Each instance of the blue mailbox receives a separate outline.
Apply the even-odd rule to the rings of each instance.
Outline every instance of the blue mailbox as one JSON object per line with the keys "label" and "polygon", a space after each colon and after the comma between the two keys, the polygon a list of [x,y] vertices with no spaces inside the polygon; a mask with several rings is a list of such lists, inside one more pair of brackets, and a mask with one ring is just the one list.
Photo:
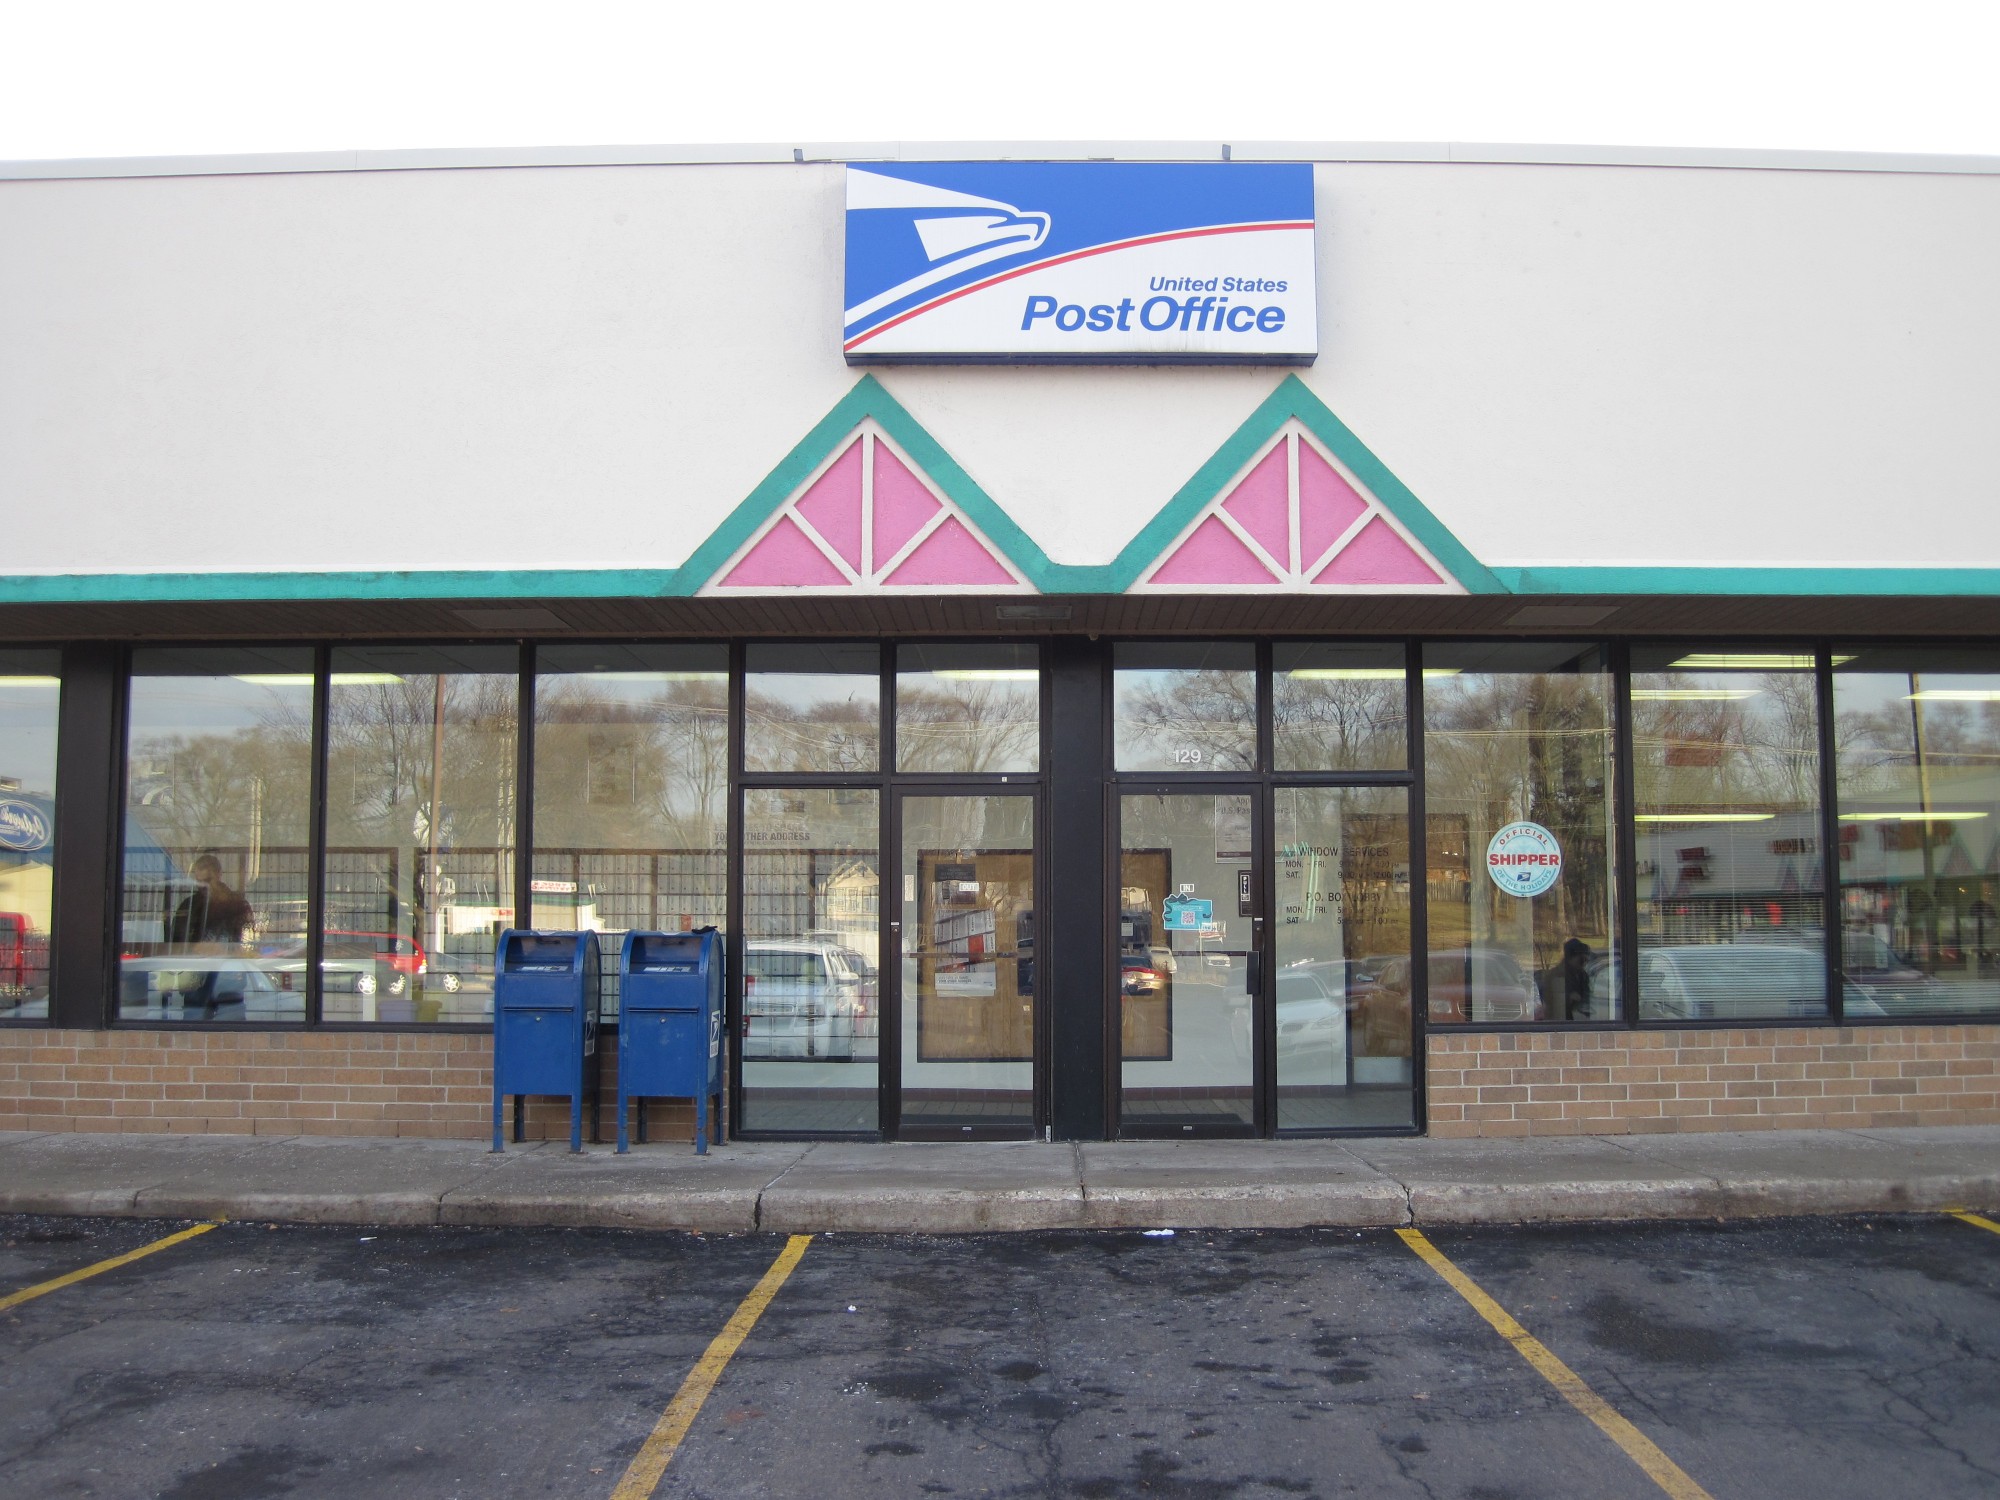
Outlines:
{"label": "blue mailbox", "polygon": [[721,1051],[724,968],[722,938],[712,926],[685,933],[629,932],[620,957],[621,994],[619,1024],[617,1151],[628,1151],[627,1099],[638,1100],[640,1141],[646,1140],[645,1099],[659,1096],[693,1097],[696,1109],[695,1151],[705,1155],[711,1130],[721,1141]]}
{"label": "blue mailbox", "polygon": [[502,1099],[506,1094],[515,1096],[515,1140],[521,1140],[525,1095],[562,1095],[571,1099],[571,1150],[580,1152],[585,1061],[596,1053],[601,956],[595,932],[546,932],[512,929],[502,932],[497,946],[494,977],[494,1064],[493,1151],[502,1151]]}

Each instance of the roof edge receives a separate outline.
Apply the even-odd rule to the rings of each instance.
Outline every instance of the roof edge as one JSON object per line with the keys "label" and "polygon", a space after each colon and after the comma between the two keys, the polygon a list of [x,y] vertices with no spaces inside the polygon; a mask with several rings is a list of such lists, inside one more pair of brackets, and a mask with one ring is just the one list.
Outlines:
{"label": "roof edge", "polygon": [[1911,174],[2000,175],[2000,155],[1734,148],[1431,142],[1285,142],[1263,141],[1096,142],[1080,141],[946,142],[855,142],[427,148],[0,161],[0,181],[56,180],[360,172],[684,165],[820,165],[870,161],[1013,160],[1237,161],[1405,164],[1577,166]]}

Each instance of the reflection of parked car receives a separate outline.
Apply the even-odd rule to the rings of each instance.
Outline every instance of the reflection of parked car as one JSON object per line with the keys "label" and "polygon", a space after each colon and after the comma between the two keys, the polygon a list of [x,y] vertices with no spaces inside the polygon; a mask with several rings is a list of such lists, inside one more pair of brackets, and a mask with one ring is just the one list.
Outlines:
{"label": "reflection of parked car", "polygon": [[[1542,1000],[1532,979],[1509,952],[1495,948],[1472,947],[1428,952],[1428,1018],[1432,1024],[1527,1022],[1544,1018]],[[1381,968],[1378,990],[1401,999],[1409,995],[1411,983],[1410,960],[1399,957]]]}
{"label": "reflection of parked car", "polygon": [[[1641,1014],[1658,1019],[1763,1018],[1812,1018],[1826,1015],[1825,959],[1821,949],[1758,943],[1727,942],[1641,949],[1639,960]],[[1850,980],[1843,983],[1843,1006],[1848,1015],[1883,1015],[1884,1010],[1865,990]],[[1602,977],[1615,986],[1615,968],[1606,968]]]}
{"label": "reflection of parked car", "polygon": [[1172,961],[1170,953],[1163,964],[1156,955],[1165,950],[1154,949],[1149,952],[1123,952],[1120,957],[1120,993],[1127,996],[1151,996],[1160,994],[1166,989]]}
{"label": "reflection of parked car", "polygon": [[[1845,979],[1857,985],[1887,1011],[1925,1011],[1943,1005],[1944,987],[1878,936],[1864,931],[1847,931],[1842,934],[1842,971]],[[1820,949],[1824,938],[1820,929],[1798,927],[1747,928],[1734,935],[1732,942]]]}
{"label": "reflection of parked car", "polygon": [[874,988],[850,965],[841,947],[804,942],[765,941],[746,943],[743,964],[743,992],[740,1054],[745,1061],[822,1059],[840,1061],[875,1058],[880,1050]]}
{"label": "reflection of parked car", "polygon": [[[337,944],[345,951],[351,951],[365,944],[372,945],[372,950],[394,975],[405,981],[426,974],[427,956],[422,946],[413,939],[389,933],[328,929],[325,935],[327,951],[332,952]],[[408,984],[391,979],[386,992],[400,995]]]}
{"label": "reflection of parked car", "polygon": [[303,1020],[304,995],[284,984],[267,961],[238,951],[225,951],[220,944],[203,944],[192,950],[120,956],[121,1017],[125,1019],[242,1020]]}
{"label": "reflection of parked car", "polygon": [[0,912],[0,996],[15,998],[46,987],[49,970],[48,935],[36,930],[29,916],[18,912]]}

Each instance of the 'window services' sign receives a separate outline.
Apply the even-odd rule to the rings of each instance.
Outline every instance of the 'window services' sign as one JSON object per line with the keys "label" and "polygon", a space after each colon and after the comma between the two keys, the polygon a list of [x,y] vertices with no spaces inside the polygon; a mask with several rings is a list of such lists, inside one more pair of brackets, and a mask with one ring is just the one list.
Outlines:
{"label": "'window services' sign", "polygon": [[984,362],[1311,363],[1317,352],[1312,168],[1304,164],[939,163],[852,166],[847,169],[844,353],[851,364],[885,361]]}

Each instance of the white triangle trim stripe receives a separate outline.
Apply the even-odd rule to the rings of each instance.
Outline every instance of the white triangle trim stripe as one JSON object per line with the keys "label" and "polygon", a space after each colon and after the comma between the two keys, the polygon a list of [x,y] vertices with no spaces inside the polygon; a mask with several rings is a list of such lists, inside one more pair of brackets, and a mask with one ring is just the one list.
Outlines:
{"label": "white triangle trim stripe", "polygon": [[[1453,579],[1450,571],[1397,518],[1345,464],[1324,448],[1295,417],[1269,442],[1259,449],[1149,566],[1129,592],[1189,594],[1247,594],[1277,592],[1324,594],[1462,594],[1467,591]],[[1157,575],[1211,516],[1217,518],[1274,576],[1273,581],[1238,583],[1173,583],[1157,581]],[[1330,545],[1310,561],[1302,557],[1301,469],[1299,447],[1305,443],[1365,501],[1365,508]],[[1317,584],[1313,582],[1378,518],[1439,576],[1437,583]],[[1224,506],[1247,478],[1282,444],[1285,448],[1288,559],[1281,564]]]}

